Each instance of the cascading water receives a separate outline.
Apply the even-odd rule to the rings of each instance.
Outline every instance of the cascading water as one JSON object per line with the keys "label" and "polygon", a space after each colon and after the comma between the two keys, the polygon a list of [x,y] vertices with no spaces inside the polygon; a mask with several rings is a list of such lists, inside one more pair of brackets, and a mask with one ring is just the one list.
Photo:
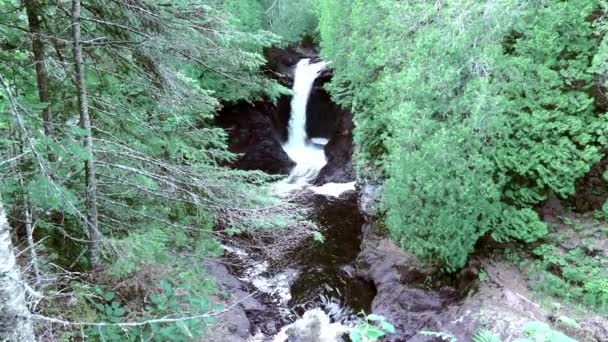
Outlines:
{"label": "cascading water", "polygon": [[307,147],[306,118],[306,108],[314,82],[323,70],[327,67],[327,63],[323,62],[311,63],[309,59],[301,59],[296,66],[292,100],[291,105],[292,110],[289,125],[289,132],[287,144],[284,146],[288,151],[297,151]]}
{"label": "cascading water", "polygon": [[[287,269],[273,271],[267,261],[250,263],[240,279],[249,282],[261,292],[270,295],[279,313],[288,324],[273,338],[273,342],[283,342],[289,340],[328,342],[341,341],[340,336],[345,333],[354,322],[354,314],[362,310],[368,311],[375,292],[370,284],[353,275],[353,262],[359,252],[361,220],[355,196],[333,200],[326,197],[335,197],[354,188],[355,183],[328,183],[318,187],[309,185],[327,163],[323,147],[329,141],[325,138],[307,136],[306,127],[308,101],[315,81],[327,66],[325,62],[311,63],[310,59],[303,59],[296,65],[287,141],[282,147],[296,165],[287,178],[275,184],[274,189],[280,195],[285,195],[294,190],[306,188],[322,196],[310,196],[311,215],[325,238],[323,244],[311,241],[302,244],[298,249],[286,256],[291,262]],[[244,260],[248,258],[247,253],[226,247],[227,251]],[[268,341],[268,337],[260,332],[250,341]]]}
{"label": "cascading water", "polygon": [[307,107],[308,100],[315,81],[320,74],[327,66],[326,62],[311,63],[310,59],[301,59],[296,66],[293,93],[293,97],[291,103],[291,115],[288,127],[288,141],[283,145],[283,149],[296,164],[288,178],[277,185],[277,192],[282,193],[286,193],[292,190],[300,188],[306,185],[316,176],[326,163],[324,151],[322,147],[309,141],[306,131]]}

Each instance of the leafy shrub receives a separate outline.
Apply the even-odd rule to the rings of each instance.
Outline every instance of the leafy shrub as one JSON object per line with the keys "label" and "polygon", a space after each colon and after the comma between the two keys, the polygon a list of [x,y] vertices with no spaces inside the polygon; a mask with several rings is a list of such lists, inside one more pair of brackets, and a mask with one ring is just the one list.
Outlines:
{"label": "leafy shrub", "polygon": [[502,215],[504,221],[499,224],[492,233],[492,237],[497,241],[502,242],[500,241],[518,240],[526,242],[533,242],[544,236],[548,233],[547,225],[543,222],[539,221],[538,216],[535,211],[529,208],[526,208],[518,210],[512,207],[506,207]]}
{"label": "leafy shrub", "polygon": [[608,117],[597,110],[599,105],[589,92],[596,82],[591,67],[598,48],[591,18],[600,5],[597,0],[534,3],[508,0],[487,4],[462,0],[448,4],[419,1],[382,0],[373,2],[342,0],[319,0],[321,52],[334,63],[334,77],[329,88],[336,100],[353,111],[355,118],[356,162],[360,178],[370,178],[379,173],[387,180],[383,200],[387,225],[392,235],[403,247],[452,271],[463,265],[479,237],[489,232],[498,241],[517,240],[532,242],[545,235],[548,229],[531,209],[551,193],[564,197],[573,194],[575,180],[585,174],[600,157],[608,135]]}
{"label": "leafy shrub", "polygon": [[579,247],[563,254],[557,247],[547,244],[542,244],[532,252],[541,259],[529,265],[529,276],[533,281],[534,288],[546,294],[560,298],[580,302],[592,308],[602,311],[608,310],[608,279],[605,275],[605,258],[597,258],[587,255],[583,249]]}
{"label": "leafy shrub", "polygon": [[302,0],[298,1],[282,0],[262,0],[265,10],[265,28],[283,38],[284,42],[289,43],[294,43],[299,42],[304,35],[314,33],[317,26],[317,19],[315,11],[314,0]]}
{"label": "leafy shrub", "polygon": [[[136,312],[129,312],[115,296],[115,292],[96,289],[101,299],[93,305],[98,311],[97,321],[111,323],[107,325],[88,327],[85,332],[86,336],[103,341],[138,341],[142,340],[167,341],[189,341],[200,338],[204,335],[206,327],[214,321],[214,317],[208,316],[192,319],[188,318],[206,313],[213,309],[217,309],[221,307],[212,307],[207,296],[198,296],[187,286],[176,287],[164,278],[160,283],[160,294],[150,294],[146,300],[147,304],[143,314]],[[118,325],[124,320],[126,315],[138,316],[137,321],[143,324],[132,326],[124,326]],[[172,319],[165,322],[159,317],[167,317]]]}

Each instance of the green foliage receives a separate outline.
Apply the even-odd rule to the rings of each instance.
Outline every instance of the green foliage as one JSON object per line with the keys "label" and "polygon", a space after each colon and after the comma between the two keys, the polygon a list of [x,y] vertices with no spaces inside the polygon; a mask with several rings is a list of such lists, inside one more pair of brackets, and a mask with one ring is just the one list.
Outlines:
{"label": "green foliage", "polygon": [[593,87],[593,74],[589,72],[590,61],[597,52],[597,42],[593,37],[593,31],[588,18],[598,7],[598,1],[589,0],[575,3],[558,3],[532,8],[527,19],[518,21],[511,35],[522,36],[509,44],[508,55],[499,64],[504,76],[498,85],[507,98],[502,110],[508,121],[502,135],[509,138],[500,140],[496,160],[500,173],[506,176],[503,193],[507,199],[521,205],[533,205],[546,198],[546,194],[549,190],[563,198],[574,193],[574,180],[585,174],[600,157],[601,144],[606,144],[606,116],[595,112],[594,100],[587,91]]}
{"label": "green foliage", "polygon": [[438,332],[432,331],[423,330],[419,332],[419,333],[424,336],[428,336],[436,338],[446,342],[457,342],[458,340],[456,337],[450,334],[442,332]]}
{"label": "green foliage", "polygon": [[[554,329],[548,324],[541,322],[528,322],[523,327],[521,333],[525,336],[512,340],[516,342],[574,342],[577,341]],[[472,341],[475,342],[503,342],[500,338],[487,329],[481,329],[473,336]],[[428,331],[420,331],[421,335],[435,337],[444,341],[453,342],[458,342],[457,338],[447,333]],[[514,334],[518,332],[508,332]]]}
{"label": "green foliage", "polygon": [[278,0],[243,0],[235,1],[217,0],[219,6],[224,8],[235,17],[238,26],[249,31],[266,30],[281,37],[281,42],[274,42],[279,45],[299,43],[303,36],[313,34],[317,27],[317,18],[315,10],[315,4],[316,0],[302,0],[298,1]]}
{"label": "green foliage", "polygon": [[324,243],[325,241],[325,236],[320,232],[313,232],[313,240],[320,243]]}
{"label": "green foliage", "polygon": [[608,87],[608,37],[606,34],[608,31],[608,19],[607,15],[608,11],[608,2],[604,1],[600,1],[601,9],[602,10],[597,12],[600,13],[600,17],[595,23],[595,31],[598,36],[602,37],[599,45],[597,54],[593,58],[593,63],[592,70],[597,74],[600,79],[600,83]]}
{"label": "green foliage", "polygon": [[[281,41],[281,37],[265,30],[265,3],[257,1],[167,1],[162,3],[145,0],[124,1],[92,0],[83,2],[82,23],[86,85],[92,122],[100,233],[103,237],[103,268],[94,274],[106,283],[117,283],[115,298],[92,291],[74,278],[44,287],[71,288],[79,299],[77,314],[68,318],[81,322],[140,322],[167,316],[201,315],[215,307],[208,300],[215,287],[191,265],[199,265],[201,258],[217,256],[221,251],[219,240],[225,228],[237,233],[291,226],[300,219],[298,211],[271,194],[265,184],[274,178],[262,173],[233,170],[225,166],[237,157],[228,150],[225,131],[214,124],[215,114],[223,102],[275,98],[286,89],[262,74],[259,68],[265,64],[263,49]],[[25,208],[30,209],[36,229],[34,239],[44,255],[40,262],[43,268],[52,263],[71,272],[80,272],[88,268],[85,226],[87,207],[84,162],[92,157],[82,147],[84,132],[78,124],[71,45],[71,20],[69,9],[55,0],[32,2],[39,4],[50,103],[39,103],[37,76],[33,63],[27,17],[21,1],[0,1],[0,72],[17,104],[16,114],[8,103],[5,89],[0,90],[0,188],[20,233]],[[164,324],[148,324],[132,329],[113,325],[88,329],[86,334],[95,340],[191,340],[202,335],[204,326],[212,319],[202,318]],[[52,109],[54,134],[45,135],[40,114],[48,106]],[[43,313],[65,317],[71,308],[52,303],[40,308]],[[23,127],[15,115],[23,118]]]}
{"label": "green foliage", "polygon": [[569,317],[565,316],[559,316],[557,320],[563,325],[569,328],[574,329],[580,329],[581,327],[579,323],[575,320]]}
{"label": "green foliage", "polygon": [[[420,139],[430,139],[433,143],[426,144],[413,153],[395,155],[389,173],[393,176],[386,181],[385,199],[387,215],[386,222],[393,238],[400,242],[403,247],[417,254],[442,263],[451,271],[464,264],[466,258],[473,250],[476,240],[487,232],[500,215],[499,194],[489,176],[491,163],[479,163],[473,149],[470,154],[462,150],[470,146],[462,142],[470,136],[467,132],[459,133],[456,128],[449,132],[443,130],[431,136],[424,137],[424,129],[412,134],[419,135]],[[403,183],[408,184],[409,196],[403,196]],[[439,178],[437,174],[452,174],[449,178]],[[459,213],[459,220],[454,220],[454,213]],[[463,160],[462,155],[468,156]]]}
{"label": "green foliage", "polygon": [[499,224],[492,233],[492,237],[497,241],[501,241],[518,240],[530,243],[536,241],[544,236],[548,233],[547,225],[543,222],[539,221],[537,213],[534,210],[527,208],[517,210],[512,207],[507,207],[502,215],[504,221]]}
{"label": "green foliage", "polygon": [[540,322],[529,322],[524,325],[523,329],[526,336],[515,341],[522,342],[575,342],[577,341],[558,331],[553,329],[549,324]]}
{"label": "green foliage", "polygon": [[491,331],[484,329],[483,329],[479,331],[473,336],[473,342],[502,342],[502,341],[498,336],[494,335]]}
{"label": "green foliage", "polygon": [[309,35],[313,34],[317,27],[317,18],[315,8],[315,4],[317,0],[301,0],[297,1],[285,0],[260,0],[264,8],[265,24],[266,29],[282,37],[285,43],[296,43],[300,41],[304,35]]}
{"label": "green foliage", "polygon": [[238,20],[240,26],[248,31],[253,31],[262,30],[264,26],[263,17],[264,19],[264,7],[260,1],[256,0],[251,0],[231,1],[218,1],[224,4],[225,10],[235,16]]}
{"label": "green foliage", "polygon": [[600,157],[608,135],[608,119],[601,109],[601,97],[591,95],[598,79],[594,74],[603,63],[598,45],[596,33],[605,29],[604,23],[594,30],[593,15],[599,13],[599,1],[566,2],[503,0],[490,4],[465,0],[447,3],[385,0],[371,2],[352,0],[319,0],[318,5],[322,54],[333,63],[334,77],[329,88],[335,100],[353,111],[355,118],[356,165],[360,177],[374,179],[379,173],[385,180],[383,204],[390,233],[405,248],[452,271],[462,266],[479,238],[489,232],[498,241],[517,240],[532,242],[544,236],[548,230],[532,209],[550,194],[566,197],[573,194],[575,180],[585,174]]}
{"label": "green foliage", "polygon": [[365,315],[362,312],[363,317],[357,325],[349,331],[349,337],[352,342],[367,342],[380,341],[386,334],[395,334],[395,329],[393,325],[387,321],[385,317],[373,314]]}
{"label": "green foliage", "polygon": [[598,310],[605,311],[608,307],[608,280],[604,271],[608,260],[600,257],[596,258],[587,254],[583,248],[576,248],[565,253],[561,252],[557,247],[547,244],[542,244],[534,250],[534,254],[540,259],[528,266],[528,272],[535,289],[549,295],[579,303]]}
{"label": "green foliage", "polygon": [[[101,297],[99,301],[93,304],[98,311],[97,319],[111,324],[100,326],[93,326],[86,329],[85,333],[88,338],[104,341],[164,341],[168,340],[175,341],[189,341],[203,337],[207,325],[213,322],[212,316],[204,317],[203,322],[199,319],[192,319],[188,318],[209,312],[212,308],[208,298],[193,295],[189,288],[183,285],[177,288],[169,281],[161,279],[158,294],[150,294],[146,300],[145,313],[140,319],[141,324],[131,327],[118,325],[128,313],[126,308],[115,297],[115,292],[107,292],[97,287],[97,292]],[[172,320],[163,323],[162,319],[153,322],[154,317],[172,317]],[[181,314],[176,317],[176,313],[183,311],[188,306],[188,315]]]}

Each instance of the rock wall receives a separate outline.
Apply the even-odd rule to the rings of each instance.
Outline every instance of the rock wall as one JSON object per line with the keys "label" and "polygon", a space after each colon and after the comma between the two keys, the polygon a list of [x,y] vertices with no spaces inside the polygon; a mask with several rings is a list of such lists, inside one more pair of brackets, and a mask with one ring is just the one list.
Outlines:
{"label": "rock wall", "polygon": [[284,113],[289,112],[289,98],[281,98],[276,106],[269,102],[259,102],[254,104],[244,103],[239,103],[225,106],[220,112],[217,119],[218,124],[227,131],[229,147],[232,152],[240,154],[239,158],[230,166],[244,170],[260,170],[272,174],[287,174],[295,164],[283,150],[281,144],[286,138],[287,119]]}
{"label": "rock wall", "polygon": [[[261,170],[271,174],[287,174],[295,164],[281,148],[288,135],[287,129],[291,110],[290,106],[291,96],[281,96],[274,105],[269,99],[252,103],[242,102],[231,104],[225,104],[217,117],[217,123],[228,132],[230,150],[241,155],[231,166],[242,170]],[[354,126],[351,113],[338,107],[324,88],[325,84],[331,80],[331,72],[328,70],[317,79],[310,95],[307,107],[307,133],[310,138],[317,137],[329,139],[325,152],[328,162],[315,181],[315,185],[321,185],[328,182],[350,182],[356,180],[352,162],[353,145],[352,134]],[[317,53],[304,41],[301,46],[288,48],[270,48],[265,51],[268,62],[263,71],[286,87],[292,88],[294,67],[301,58],[318,58]]]}
{"label": "rock wall", "polygon": [[329,142],[325,147],[325,153],[327,161],[326,165],[319,173],[313,183],[316,185],[320,185],[331,182],[340,183],[345,183],[355,181],[356,177],[353,162],[354,145],[353,142],[353,131],[354,127],[353,118],[351,113],[336,106],[334,110],[337,115],[335,119],[337,121],[334,127],[334,131],[331,133]]}

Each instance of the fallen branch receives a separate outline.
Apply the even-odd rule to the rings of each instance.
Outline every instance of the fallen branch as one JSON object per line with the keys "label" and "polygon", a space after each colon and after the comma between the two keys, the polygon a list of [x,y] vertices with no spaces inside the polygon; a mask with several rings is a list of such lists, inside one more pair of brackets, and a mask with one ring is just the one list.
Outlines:
{"label": "fallen branch", "polygon": [[87,326],[94,327],[109,327],[109,326],[126,328],[131,327],[140,327],[153,324],[172,323],[203,319],[206,318],[218,316],[231,310],[247,299],[258,293],[256,291],[240,299],[223,310],[216,311],[212,311],[202,314],[177,318],[172,318],[166,317],[138,322],[109,323],[107,322],[76,322],[68,321],[56,318],[48,317],[42,315],[34,314],[23,318],[28,318],[32,320],[43,321],[51,323],[60,324],[66,326],[76,326],[83,327]]}

